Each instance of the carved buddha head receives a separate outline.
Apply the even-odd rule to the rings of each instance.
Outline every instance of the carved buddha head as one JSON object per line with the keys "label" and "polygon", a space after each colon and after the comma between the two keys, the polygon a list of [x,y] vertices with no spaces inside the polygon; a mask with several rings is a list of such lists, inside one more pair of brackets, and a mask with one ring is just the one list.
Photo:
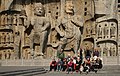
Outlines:
{"label": "carved buddha head", "polygon": [[45,11],[43,5],[40,3],[35,3],[34,14],[38,16],[44,16],[45,15]]}

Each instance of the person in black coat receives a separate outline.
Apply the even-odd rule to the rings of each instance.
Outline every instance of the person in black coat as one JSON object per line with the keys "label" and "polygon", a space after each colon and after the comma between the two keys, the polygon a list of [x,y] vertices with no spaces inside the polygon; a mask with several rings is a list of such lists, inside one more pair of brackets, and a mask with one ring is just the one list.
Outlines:
{"label": "person in black coat", "polygon": [[80,71],[80,67],[82,63],[82,61],[78,56],[76,63],[76,72]]}
{"label": "person in black coat", "polygon": [[85,56],[86,60],[87,58],[91,58],[91,52],[87,47],[85,52]]}

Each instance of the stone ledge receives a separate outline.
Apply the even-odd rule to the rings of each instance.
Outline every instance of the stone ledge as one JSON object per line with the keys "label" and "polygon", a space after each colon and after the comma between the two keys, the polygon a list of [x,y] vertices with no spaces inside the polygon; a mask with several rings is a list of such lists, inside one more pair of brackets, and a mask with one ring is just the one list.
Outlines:
{"label": "stone ledge", "polygon": [[19,59],[21,60],[0,60],[0,66],[49,66],[51,59],[48,60],[48,59],[35,60],[29,59],[31,60],[25,60]]}

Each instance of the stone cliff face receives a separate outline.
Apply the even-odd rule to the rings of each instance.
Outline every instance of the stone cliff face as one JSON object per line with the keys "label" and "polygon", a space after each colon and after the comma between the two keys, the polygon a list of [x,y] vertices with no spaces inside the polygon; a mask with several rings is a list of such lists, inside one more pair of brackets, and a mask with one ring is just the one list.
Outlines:
{"label": "stone cliff face", "polygon": [[[118,11],[119,6],[119,2],[116,0],[64,0],[0,0],[0,59],[4,60],[5,59],[21,59],[42,58],[52,58],[57,56],[57,53],[59,49],[63,49],[63,53],[67,56],[69,54],[73,55],[78,52],[80,48],[84,49],[88,48],[88,49],[93,51],[95,49],[99,50],[102,57],[105,56],[117,56],[119,52],[119,20],[119,9]],[[37,34],[33,36],[34,35],[36,30],[33,25],[37,25],[44,26],[48,22],[49,22],[51,27],[50,28],[46,28],[49,33],[45,34]],[[35,13],[36,3],[41,3],[43,6],[45,12],[44,13],[45,15],[41,17],[41,16],[36,16]],[[78,36],[74,35],[72,39],[65,37],[65,36],[69,36],[70,34],[74,32],[74,33],[78,32],[74,29],[76,28],[80,30],[78,30],[82,34],[76,33],[81,36]],[[36,41],[37,40],[39,41],[43,39],[47,39],[42,43],[44,44],[40,44],[40,42],[36,43],[34,43],[34,39],[31,39],[31,37],[34,37]],[[39,50],[41,49],[41,46],[46,46],[43,52],[42,50],[43,55],[41,55]],[[73,14],[66,12],[67,9],[74,12]],[[34,19],[32,18],[35,18],[38,17],[39,20],[34,23]],[[57,29],[56,30],[56,26],[60,26],[58,27],[62,33],[59,33]],[[77,40],[79,44],[75,44],[75,40]],[[78,27],[79,24],[83,26],[84,27]],[[39,28],[37,29],[45,29],[43,28],[37,27]],[[61,44],[61,46],[65,45],[64,47],[60,47]],[[59,21],[61,17],[62,21]],[[66,50],[65,48],[71,48]],[[41,8],[37,8],[38,10]],[[63,34],[68,33],[65,35]],[[74,48],[77,47],[77,49]],[[68,8],[65,7],[67,6]],[[48,40],[47,38],[48,35]]]}

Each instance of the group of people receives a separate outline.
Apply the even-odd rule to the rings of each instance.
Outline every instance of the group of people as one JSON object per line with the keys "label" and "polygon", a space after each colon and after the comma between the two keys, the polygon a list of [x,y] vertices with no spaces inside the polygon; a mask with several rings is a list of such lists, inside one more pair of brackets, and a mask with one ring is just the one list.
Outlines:
{"label": "group of people", "polygon": [[62,59],[58,59],[57,62],[54,58],[50,64],[50,71],[54,70],[55,71],[65,71],[69,73],[71,70],[71,73],[74,71],[78,72],[82,64],[82,60],[78,57],[72,57],[68,56],[67,58]]}
{"label": "group of people", "polygon": [[96,55],[96,51],[94,55],[93,53],[94,56],[93,57],[89,56],[86,55],[85,58],[84,58],[80,56],[73,56],[75,57],[70,56],[70,55],[69,53],[68,57],[61,59],[58,58],[57,62],[54,58],[51,62],[50,65],[50,71],[54,70],[55,71],[64,71],[68,73],[69,75],[70,71],[72,74],[74,71],[78,73],[79,71],[81,73],[86,71],[88,68],[89,70],[88,71],[93,71],[97,72],[98,71],[94,69],[98,68],[96,69],[101,69],[102,67],[102,59],[98,56],[98,52]]}

